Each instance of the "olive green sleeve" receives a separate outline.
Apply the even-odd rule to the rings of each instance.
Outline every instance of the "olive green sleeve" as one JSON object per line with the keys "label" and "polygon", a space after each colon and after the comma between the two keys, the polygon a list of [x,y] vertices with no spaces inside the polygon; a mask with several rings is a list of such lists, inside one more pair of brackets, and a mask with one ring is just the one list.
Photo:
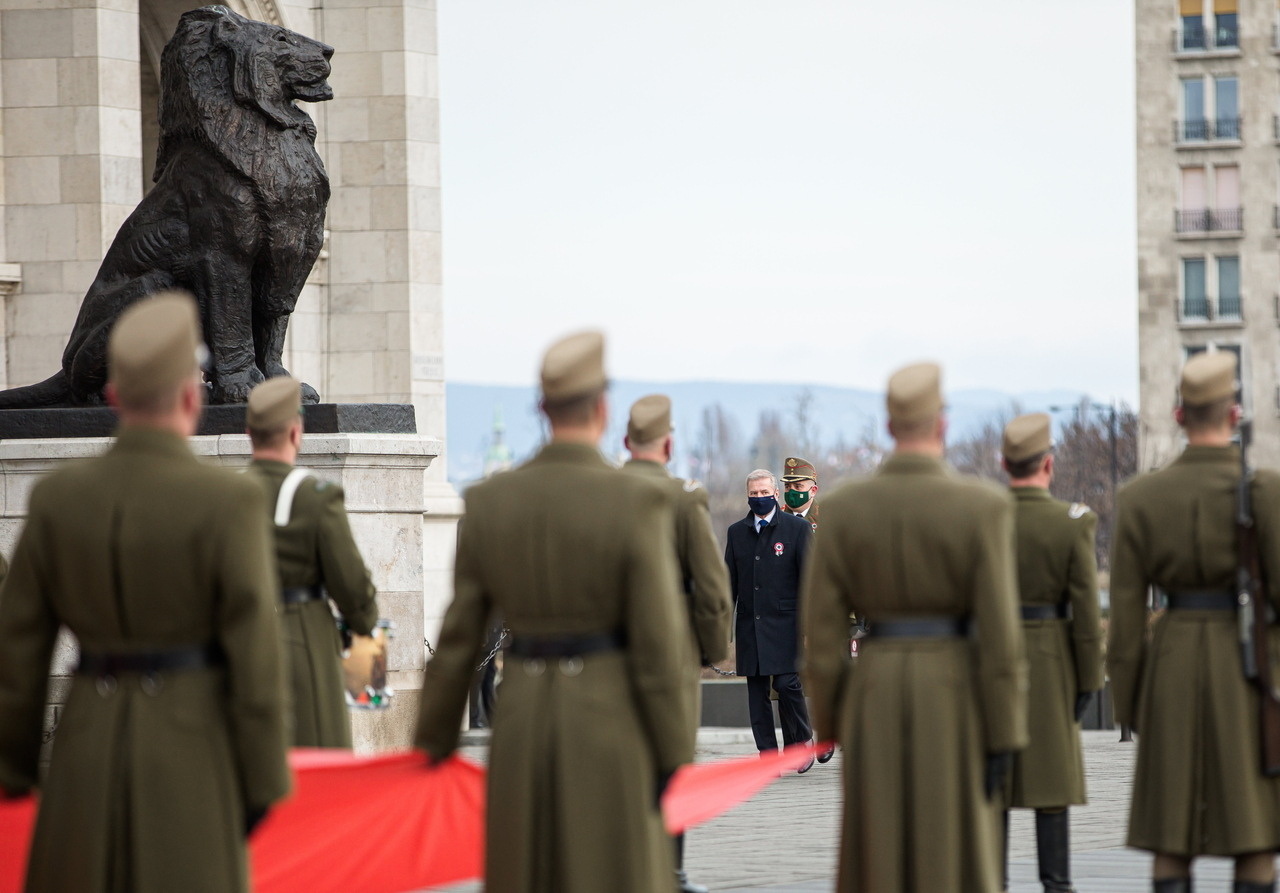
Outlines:
{"label": "olive green sleeve", "polygon": [[219,517],[217,562],[218,588],[216,635],[227,662],[229,719],[245,804],[250,809],[264,809],[290,791],[290,776],[286,761],[288,708],[277,607],[278,585],[274,561],[274,542],[264,495],[257,485],[229,475],[240,488]]}
{"label": "olive green sleeve", "polygon": [[1139,687],[1146,647],[1147,593],[1148,584],[1140,563],[1142,551],[1140,520],[1127,497],[1129,493],[1123,488],[1118,495],[1116,521],[1111,566],[1110,611],[1106,664],[1112,687],[1115,721],[1122,725],[1134,725]]}
{"label": "olive green sleeve", "polygon": [[1072,609],[1071,631],[1076,670],[1077,691],[1084,692],[1100,690],[1104,685],[1102,635],[1096,564],[1096,531],[1098,516],[1090,510],[1081,518],[1072,521],[1075,535],[1069,566],[1068,595]]}
{"label": "olive green sleeve", "polygon": [[693,626],[701,658],[712,664],[728,658],[732,604],[729,589],[727,566],[721,556],[712,528],[706,491],[700,488],[686,494],[684,507],[685,575],[690,593],[690,606]]}
{"label": "olive green sleeve", "polygon": [[973,521],[976,540],[974,544],[973,613],[977,626],[976,644],[979,698],[983,714],[985,746],[989,754],[1020,750],[1028,743],[1027,712],[1028,679],[1024,640],[1018,608],[1019,603],[1014,556],[1013,501],[1003,496],[983,501]]}
{"label": "olive green sleeve", "polygon": [[835,515],[823,525],[823,535],[816,537],[804,571],[801,590],[801,618],[804,648],[802,662],[805,690],[810,700],[812,720],[816,738],[820,742],[835,741],[841,724],[839,710],[844,697],[844,688],[853,669],[848,636],[849,615],[857,609],[858,595],[846,573],[845,551],[839,545],[849,540],[837,527],[839,515]]}
{"label": "olive green sleeve", "polygon": [[454,597],[446,612],[435,653],[425,668],[414,744],[436,759],[444,759],[457,748],[463,714],[486,636],[492,604],[484,584],[482,570],[486,559],[476,546],[475,521],[465,515],[459,526],[454,575]]}
{"label": "olive green sleeve", "polygon": [[50,584],[49,569],[43,565],[49,553],[44,542],[42,518],[47,510],[38,487],[32,497],[28,520],[19,540],[11,569],[0,592],[0,789],[12,794],[23,793],[38,784],[38,769],[50,663],[59,623],[49,598]]}
{"label": "olive green sleeve", "polygon": [[375,588],[352,535],[344,501],[343,488],[333,484],[324,484],[317,488],[317,495],[321,502],[317,523],[317,549],[321,575],[327,594],[334,601],[350,629],[360,635],[370,635],[378,619],[378,609]]}
{"label": "olive green sleeve", "polygon": [[[688,685],[687,648],[688,622],[680,585],[675,536],[675,507],[669,494],[657,488],[636,486],[633,501],[629,501],[633,527],[626,541],[625,594],[623,622],[630,676],[659,771],[670,772],[693,759],[695,730],[688,727],[686,712],[675,708]],[[650,535],[650,531],[671,531],[668,537]]]}
{"label": "olive green sleeve", "polygon": [[1280,607],[1280,475],[1273,471],[1260,469],[1255,473],[1252,494],[1255,523],[1258,531],[1258,552],[1263,574],[1266,578],[1267,594],[1273,607]]}

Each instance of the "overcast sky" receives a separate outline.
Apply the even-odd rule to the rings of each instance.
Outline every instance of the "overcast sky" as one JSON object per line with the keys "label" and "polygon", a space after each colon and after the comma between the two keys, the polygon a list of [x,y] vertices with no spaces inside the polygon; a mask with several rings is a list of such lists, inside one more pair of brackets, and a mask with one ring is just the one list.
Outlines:
{"label": "overcast sky", "polygon": [[609,332],[609,371],[617,378],[775,380],[879,388],[894,366],[928,356],[946,364],[948,387],[1067,388],[1133,401],[1137,390],[1132,4],[1115,0],[1051,3],[1022,0],[642,0],[439,0],[447,378],[460,382],[531,383],[544,344],[564,332],[593,325]]}

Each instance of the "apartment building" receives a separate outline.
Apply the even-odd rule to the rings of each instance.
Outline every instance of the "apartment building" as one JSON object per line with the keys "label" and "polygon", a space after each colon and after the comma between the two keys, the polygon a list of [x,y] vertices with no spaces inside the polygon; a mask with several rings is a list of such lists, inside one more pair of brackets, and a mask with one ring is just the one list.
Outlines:
{"label": "apartment building", "polygon": [[1240,357],[1242,398],[1247,412],[1255,421],[1255,460],[1261,464],[1280,465],[1280,203],[1280,2],[1276,0],[1136,0],[1137,250],[1138,255],[1141,424],[1140,464],[1144,470],[1165,463],[1181,446],[1173,416],[1179,370],[1186,358],[1204,350],[1230,350]]}

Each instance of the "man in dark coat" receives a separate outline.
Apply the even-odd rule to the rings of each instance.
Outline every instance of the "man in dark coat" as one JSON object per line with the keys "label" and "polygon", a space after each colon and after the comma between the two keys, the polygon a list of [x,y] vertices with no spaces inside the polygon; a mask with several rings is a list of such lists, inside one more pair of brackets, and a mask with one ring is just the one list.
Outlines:
{"label": "man in dark coat", "polygon": [[771,683],[777,693],[784,745],[809,742],[812,732],[798,669],[799,638],[797,612],[800,582],[813,533],[809,522],[781,510],[777,502],[777,481],[770,471],[759,469],[747,476],[747,493],[750,509],[746,517],[729,527],[725,554],[735,606],[735,630],[737,674],[746,678],[751,725],[757,748],[763,753],[777,748],[769,691]]}

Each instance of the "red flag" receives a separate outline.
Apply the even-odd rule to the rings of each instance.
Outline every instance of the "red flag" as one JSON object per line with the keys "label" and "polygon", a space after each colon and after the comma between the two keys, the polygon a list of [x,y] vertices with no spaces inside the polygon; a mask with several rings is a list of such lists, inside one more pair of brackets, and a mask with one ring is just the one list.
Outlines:
{"label": "red flag", "polygon": [[0,893],[20,893],[24,883],[26,862],[36,814],[36,801],[32,796],[9,800],[0,799]]}
{"label": "red flag", "polygon": [[714,818],[753,796],[778,777],[781,772],[798,769],[815,756],[815,748],[810,744],[797,744],[767,755],[732,758],[718,762],[688,765],[679,770],[664,794],[662,802],[666,829],[673,835]]}

